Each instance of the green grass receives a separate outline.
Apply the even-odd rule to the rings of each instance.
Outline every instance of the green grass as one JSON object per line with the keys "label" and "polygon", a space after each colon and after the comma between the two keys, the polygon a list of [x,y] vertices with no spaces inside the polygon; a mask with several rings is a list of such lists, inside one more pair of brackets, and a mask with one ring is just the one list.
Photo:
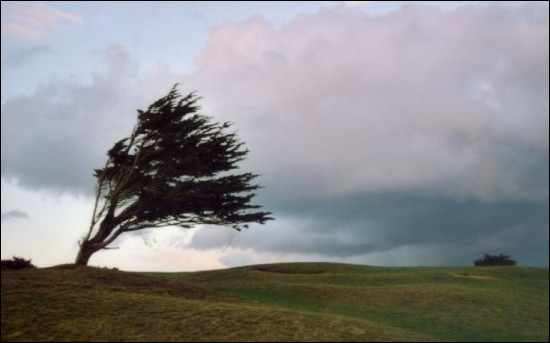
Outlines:
{"label": "green grass", "polygon": [[548,269],[517,267],[455,268],[387,268],[325,263],[294,263],[243,267],[225,270],[191,273],[129,273],[97,268],[71,267],[13,271],[2,271],[1,318],[1,341],[548,341]]}
{"label": "green grass", "polygon": [[449,268],[388,268],[320,263],[309,264],[297,263],[245,267],[220,271],[165,275],[174,278],[236,296],[287,309],[355,318],[420,333],[443,340],[474,341],[548,341],[548,269],[519,267]]}

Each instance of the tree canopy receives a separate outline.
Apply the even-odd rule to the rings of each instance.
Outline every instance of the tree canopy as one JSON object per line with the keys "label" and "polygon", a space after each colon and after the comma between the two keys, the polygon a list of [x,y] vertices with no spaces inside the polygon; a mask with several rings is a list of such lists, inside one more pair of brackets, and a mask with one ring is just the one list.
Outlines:
{"label": "tree canopy", "polygon": [[93,253],[106,247],[122,234],[149,228],[157,228],[167,226],[179,226],[187,229],[198,224],[209,224],[230,226],[237,230],[248,227],[248,223],[263,223],[272,219],[269,212],[256,211],[260,206],[249,203],[260,186],[252,183],[258,175],[251,173],[232,173],[238,168],[237,163],[243,160],[249,152],[235,134],[227,132],[233,123],[216,123],[209,117],[199,113],[198,96],[193,92],[184,97],[179,94],[176,84],[168,94],[155,102],[144,111],[138,110],[137,122],[130,136],[119,141],[108,151],[106,165],[93,173],[97,180],[95,203],[90,228],[80,243],[80,250],[76,260],[76,264],[86,264]]}
{"label": "tree canopy", "polygon": [[483,254],[484,258],[482,259],[475,260],[474,263],[475,266],[513,266],[517,264],[517,262],[509,257],[511,256],[501,254],[497,255]]}

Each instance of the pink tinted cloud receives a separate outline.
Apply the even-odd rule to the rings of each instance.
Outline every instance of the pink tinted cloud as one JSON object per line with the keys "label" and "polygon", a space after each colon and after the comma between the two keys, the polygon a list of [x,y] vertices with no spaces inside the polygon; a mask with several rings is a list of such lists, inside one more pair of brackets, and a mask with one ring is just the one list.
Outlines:
{"label": "pink tinted cloud", "polygon": [[481,199],[542,198],[547,195],[547,184],[533,185],[535,170],[547,168],[542,163],[535,168],[527,162],[518,162],[518,156],[537,162],[548,152],[548,17],[539,4],[525,3],[514,10],[498,5],[464,9],[448,12],[425,6],[409,6],[384,16],[370,16],[359,9],[341,6],[298,16],[278,29],[258,15],[240,23],[226,23],[212,30],[210,39],[195,60],[196,72],[193,82],[213,107],[211,113],[222,113],[228,119],[236,122],[242,135],[258,158],[258,168],[263,175],[292,175],[286,194],[295,191],[302,194],[307,180],[312,182],[309,193],[324,187],[330,192],[381,191],[401,189],[420,189],[430,194]]}
{"label": "pink tinted cloud", "polygon": [[33,2],[28,5],[21,3],[8,9],[6,15],[2,17],[2,21],[1,28],[2,32],[17,37],[27,39],[40,39],[47,35],[49,31],[57,28],[65,24],[80,25],[84,22],[80,16],[51,7],[41,2]]}

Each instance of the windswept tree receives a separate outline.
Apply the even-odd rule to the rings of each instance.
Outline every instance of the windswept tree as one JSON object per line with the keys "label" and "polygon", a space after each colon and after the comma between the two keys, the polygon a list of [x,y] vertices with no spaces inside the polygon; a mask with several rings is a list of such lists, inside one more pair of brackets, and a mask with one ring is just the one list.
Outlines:
{"label": "windswept tree", "polygon": [[193,92],[182,98],[175,85],[167,95],[154,103],[145,111],[138,110],[137,123],[130,136],[119,141],[108,151],[106,164],[103,168],[94,170],[97,181],[95,201],[91,223],[87,233],[79,243],[80,247],[75,263],[86,266],[92,254],[102,249],[106,249],[122,234],[145,229],[172,226],[188,228],[198,224],[208,224],[230,226],[237,230],[248,227],[247,223],[266,223],[271,213],[258,211],[259,206],[249,203],[260,186],[251,183],[258,176],[251,173],[234,173],[238,162],[244,159],[248,152],[235,134],[226,132],[232,123],[215,123],[208,117],[199,113],[198,98]]}

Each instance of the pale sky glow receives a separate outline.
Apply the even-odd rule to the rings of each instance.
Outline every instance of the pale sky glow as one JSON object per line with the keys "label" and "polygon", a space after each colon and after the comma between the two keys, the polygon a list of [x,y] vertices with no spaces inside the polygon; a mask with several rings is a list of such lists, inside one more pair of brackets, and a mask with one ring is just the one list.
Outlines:
{"label": "pale sky glow", "polygon": [[118,267],[125,270],[191,271],[279,261],[328,261],[382,265],[469,265],[483,253],[512,255],[522,265],[548,266],[549,92],[549,27],[547,2],[385,2],[381,1],[311,2],[17,2],[2,2],[2,108],[1,112],[2,148],[2,259],[21,256],[40,266],[72,262],[91,218],[94,184],[92,170],[104,164],[105,154],[115,141],[129,134],[136,118],[136,110],[148,106],[179,82],[182,93],[198,90],[203,112],[221,121],[231,121],[250,152],[241,169],[263,175],[257,181],[265,187],[254,201],[273,213],[276,220],[238,233],[228,228],[164,229],[122,237],[113,245],[120,248],[94,254],[91,265]]}

